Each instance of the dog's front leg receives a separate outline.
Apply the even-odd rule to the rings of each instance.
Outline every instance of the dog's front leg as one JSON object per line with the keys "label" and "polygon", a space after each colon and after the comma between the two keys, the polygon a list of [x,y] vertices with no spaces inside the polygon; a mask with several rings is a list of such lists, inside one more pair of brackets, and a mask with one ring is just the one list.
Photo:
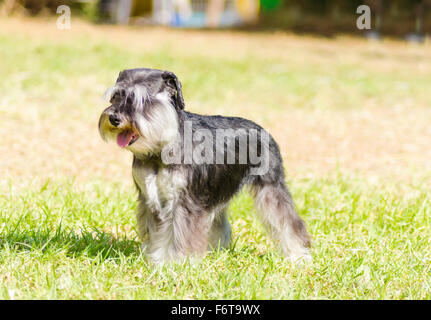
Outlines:
{"label": "dog's front leg", "polygon": [[151,215],[149,221],[149,240],[147,249],[147,253],[151,260],[156,263],[161,263],[176,260],[180,260],[190,255],[195,256],[203,255],[207,251],[209,231],[212,221],[211,215],[200,210],[192,212],[187,206],[177,205],[170,211],[165,211],[155,215]]}
{"label": "dog's front leg", "polygon": [[138,237],[142,244],[141,245],[142,250],[146,250],[149,241],[148,236],[149,231],[148,226],[148,220],[151,214],[151,212],[148,206],[147,205],[145,200],[141,193],[140,195],[139,193],[138,205],[136,211],[137,229]]}
{"label": "dog's front leg", "polygon": [[136,210],[137,228],[138,234],[140,241],[145,242],[148,234],[148,218],[150,214],[150,211],[148,207],[145,202],[145,200],[141,194],[139,196],[137,209]]}

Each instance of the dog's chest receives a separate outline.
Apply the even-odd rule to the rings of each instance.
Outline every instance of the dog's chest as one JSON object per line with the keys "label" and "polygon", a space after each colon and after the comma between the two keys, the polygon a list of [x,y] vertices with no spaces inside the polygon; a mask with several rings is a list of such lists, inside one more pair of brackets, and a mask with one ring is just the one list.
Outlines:
{"label": "dog's chest", "polygon": [[172,208],[176,199],[177,199],[179,190],[185,187],[185,181],[179,174],[179,172],[165,167],[158,167],[151,164],[139,163],[139,165],[134,165],[132,171],[134,179],[146,201],[146,203],[152,210],[161,211]]}

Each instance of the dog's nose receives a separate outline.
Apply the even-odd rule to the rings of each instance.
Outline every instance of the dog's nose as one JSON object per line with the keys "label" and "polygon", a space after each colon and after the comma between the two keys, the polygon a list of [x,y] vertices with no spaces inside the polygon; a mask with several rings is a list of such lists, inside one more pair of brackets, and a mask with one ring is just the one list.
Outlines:
{"label": "dog's nose", "polygon": [[112,125],[116,127],[120,124],[120,120],[116,115],[112,114],[110,115],[109,116],[109,120]]}

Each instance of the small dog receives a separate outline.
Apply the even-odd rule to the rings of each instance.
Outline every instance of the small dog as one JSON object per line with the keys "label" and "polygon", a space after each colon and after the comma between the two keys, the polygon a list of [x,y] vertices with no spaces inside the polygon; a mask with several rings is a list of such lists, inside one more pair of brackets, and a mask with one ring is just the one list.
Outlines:
{"label": "small dog", "polygon": [[236,117],[204,116],[185,111],[181,84],[173,72],[143,68],[121,71],[115,85],[107,91],[111,106],[104,110],[99,120],[99,131],[104,140],[113,140],[121,147],[133,153],[132,175],[139,194],[137,212],[138,232],[149,258],[157,264],[186,257],[190,255],[200,255],[212,248],[229,247],[231,230],[226,214],[226,207],[234,195],[245,185],[250,187],[263,223],[271,236],[283,253],[294,261],[304,258],[310,258],[308,251],[311,241],[304,222],[297,214],[290,194],[286,186],[282,161],[278,145],[267,131],[252,121]]}

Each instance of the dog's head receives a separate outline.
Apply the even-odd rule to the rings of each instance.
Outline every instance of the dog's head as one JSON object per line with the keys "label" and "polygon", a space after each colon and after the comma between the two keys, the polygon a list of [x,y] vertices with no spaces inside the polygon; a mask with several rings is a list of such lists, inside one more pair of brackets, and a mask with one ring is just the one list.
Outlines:
{"label": "dog's head", "polygon": [[168,143],[177,137],[178,131],[178,115],[184,108],[184,102],[181,89],[181,84],[175,74],[171,72],[152,69],[141,68],[121,71],[115,85],[107,91],[106,95],[110,100],[111,105],[104,110],[99,120],[99,130],[103,140],[114,140],[120,147],[125,148],[137,154],[157,153]]}

